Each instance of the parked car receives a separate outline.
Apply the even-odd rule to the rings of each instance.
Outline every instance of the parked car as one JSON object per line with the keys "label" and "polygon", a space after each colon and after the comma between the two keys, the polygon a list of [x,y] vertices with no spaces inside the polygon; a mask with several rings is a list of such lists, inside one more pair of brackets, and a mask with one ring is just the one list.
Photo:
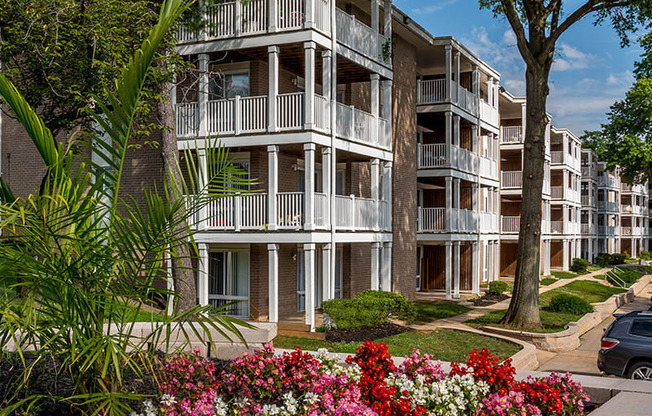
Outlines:
{"label": "parked car", "polygon": [[614,315],[616,319],[605,331],[601,341],[601,348],[598,354],[598,368],[606,374],[642,380],[652,380],[652,311],[639,311],[621,315]]}

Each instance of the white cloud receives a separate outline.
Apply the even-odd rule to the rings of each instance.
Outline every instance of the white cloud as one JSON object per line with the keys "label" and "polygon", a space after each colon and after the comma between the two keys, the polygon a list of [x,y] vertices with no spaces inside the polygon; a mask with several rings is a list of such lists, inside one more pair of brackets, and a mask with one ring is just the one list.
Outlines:
{"label": "white cloud", "polygon": [[632,84],[634,80],[633,73],[630,71],[625,71],[621,73],[610,73],[606,80],[607,84],[613,86],[624,85],[628,86]]}
{"label": "white cloud", "polygon": [[449,0],[443,1],[437,4],[421,8],[416,8],[412,9],[412,13],[416,15],[425,15],[434,13],[443,9],[453,4],[457,3],[458,0]]}
{"label": "white cloud", "polygon": [[562,43],[557,47],[557,52],[553,62],[552,71],[562,71],[582,69],[588,68],[590,65],[594,65],[597,61],[597,59],[594,55],[585,53],[570,45]]}

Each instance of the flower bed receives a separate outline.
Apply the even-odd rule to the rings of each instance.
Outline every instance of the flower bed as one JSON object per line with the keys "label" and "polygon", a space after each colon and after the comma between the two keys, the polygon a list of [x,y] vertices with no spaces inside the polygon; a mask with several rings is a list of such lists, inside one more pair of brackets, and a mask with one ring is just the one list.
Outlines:
{"label": "flower bed", "polygon": [[516,382],[510,359],[502,361],[485,350],[472,352],[466,364],[452,363],[450,373],[444,372],[440,362],[416,350],[397,367],[392,360],[385,345],[365,341],[356,354],[346,358],[347,365],[341,365],[324,349],[314,356],[298,349],[290,353],[276,354],[270,344],[252,354],[245,353],[227,368],[220,368],[198,354],[172,357],[161,370],[161,390],[158,400],[143,402],[141,410],[145,416],[162,415],[235,415],[250,416],[283,415],[328,415],[407,416],[452,415],[487,416],[510,415],[574,416],[584,414],[584,403],[589,400],[580,385],[572,381],[569,374],[562,376],[554,373],[547,377]]}

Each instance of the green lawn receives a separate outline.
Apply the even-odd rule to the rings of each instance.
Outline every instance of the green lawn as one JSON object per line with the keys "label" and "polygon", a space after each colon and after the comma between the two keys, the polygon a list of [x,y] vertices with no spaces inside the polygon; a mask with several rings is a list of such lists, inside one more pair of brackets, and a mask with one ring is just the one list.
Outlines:
{"label": "green lawn", "polygon": [[552,284],[558,281],[558,279],[548,277],[541,280],[540,281],[540,285],[545,286],[551,285]]}
{"label": "green lawn", "polygon": [[[468,332],[445,329],[441,329],[427,333],[419,331],[412,331],[376,340],[374,342],[387,344],[391,356],[401,356],[410,355],[415,347],[423,353],[429,353],[436,359],[444,361],[465,361],[472,350],[486,348],[493,354],[503,358],[514,354],[520,350],[521,346],[495,338]],[[354,354],[356,350],[362,343],[329,343],[325,341],[305,338],[278,335],[273,342],[276,348],[294,349],[296,346],[309,351],[315,351],[320,348],[326,348],[331,352]]]}
{"label": "green lawn", "polygon": [[[624,289],[609,287],[594,281],[577,280],[570,282],[565,285],[543,293],[540,296],[540,307],[545,308],[549,303],[551,298],[555,295],[561,293],[566,293],[581,297],[590,303],[600,302],[604,301],[614,294],[624,292]],[[562,331],[567,324],[578,320],[582,315],[551,312],[541,308],[540,313],[543,328],[535,331],[538,332],[557,332]],[[468,325],[476,327],[488,325],[501,327],[498,323],[505,313],[505,309],[500,311],[494,311],[489,313],[465,322]]]}
{"label": "green lawn", "polygon": [[[558,332],[564,330],[565,325],[571,322],[577,321],[582,315],[554,313],[543,310],[540,311],[540,316],[543,328],[538,330],[534,330],[534,332]],[[486,326],[487,325],[501,327],[498,323],[507,310],[500,310],[498,311],[494,311],[476,318],[466,321],[465,324],[474,327]]]}
{"label": "green lawn", "polygon": [[625,289],[617,288],[606,286],[598,282],[586,280],[577,280],[555,289],[545,292],[540,295],[540,305],[543,307],[547,306],[554,295],[561,293],[565,293],[577,296],[584,299],[590,303],[602,302],[604,301],[614,294],[625,292]]}
{"label": "green lawn", "polygon": [[415,321],[417,323],[427,323],[435,320],[449,318],[470,311],[471,309],[465,306],[451,302],[414,302],[417,313]]}
{"label": "green lawn", "polygon": [[579,276],[579,274],[571,272],[556,271],[551,273],[552,276],[557,278],[560,279],[571,279]]}
{"label": "green lawn", "polygon": [[592,264],[588,266],[587,269],[588,272],[593,272],[598,271],[602,269],[602,267],[597,265]]}
{"label": "green lawn", "polygon": [[599,280],[605,280],[605,275],[603,274],[597,274],[599,275],[594,275],[593,278]]}

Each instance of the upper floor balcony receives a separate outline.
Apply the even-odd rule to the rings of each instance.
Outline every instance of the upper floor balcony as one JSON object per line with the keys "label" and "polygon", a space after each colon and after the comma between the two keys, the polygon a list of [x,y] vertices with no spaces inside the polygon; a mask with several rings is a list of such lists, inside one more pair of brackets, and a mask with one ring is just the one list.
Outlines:
{"label": "upper floor balcony", "polygon": [[[306,124],[306,92],[298,92],[276,95],[275,108],[271,109],[268,96],[242,97],[207,101],[201,108],[198,102],[180,103],[175,104],[177,137],[185,139],[198,137],[202,118],[206,117],[207,135],[212,136],[242,136],[263,133],[278,133],[309,130],[330,134],[331,128],[330,104],[326,98],[318,94],[313,95],[312,100],[314,107],[314,122],[312,126]],[[351,106],[336,103],[336,134],[341,138],[384,149],[391,149],[391,125],[389,121]],[[274,123],[269,122],[273,119]]]}
{"label": "upper floor balcony", "polygon": [[426,105],[452,103],[465,110],[471,114],[482,119],[493,125],[498,125],[499,116],[498,109],[476,94],[470,91],[453,80],[439,79],[432,79],[428,80],[417,80],[417,105]]}
{"label": "upper floor balcony", "polygon": [[501,126],[500,131],[501,143],[506,144],[520,144],[524,142],[524,134],[522,126]]}
{"label": "upper floor balcony", "polygon": [[[269,193],[258,193],[225,197],[210,203],[205,210],[197,213],[195,220],[197,228],[208,231],[266,231],[274,229],[278,230],[297,231],[314,229],[323,230],[330,228],[330,218],[329,214],[330,198],[328,194],[314,192],[314,223],[307,227],[306,222],[306,192],[278,192],[274,198],[269,198]],[[383,200],[336,195],[334,221],[335,229],[345,231],[387,231],[391,229],[391,217],[389,204]]]}
{"label": "upper floor balcony", "polygon": [[619,204],[618,202],[608,201],[599,201],[601,200],[597,201],[597,206],[598,210],[612,212],[619,212]]}
{"label": "upper floor balcony", "polygon": [[486,212],[478,212],[466,209],[451,208],[447,214],[447,209],[442,207],[426,208],[418,207],[418,232],[423,233],[466,233],[489,232],[498,232],[498,214]]}
{"label": "upper floor balcony", "polygon": [[596,181],[598,180],[597,167],[595,166],[583,166],[582,165],[581,170],[582,179],[588,179]]}
{"label": "upper floor balcony", "polygon": [[646,227],[640,226],[636,227],[628,226],[621,226],[621,236],[642,236],[647,235],[647,232]]}
{"label": "upper floor balcony", "polygon": [[605,175],[599,175],[598,178],[598,182],[599,186],[613,188],[619,189],[619,179],[616,177],[609,175],[603,174]]}
{"label": "upper floor balcony", "polygon": [[[520,231],[520,216],[509,215],[511,216],[501,216],[501,232],[504,234],[518,234]],[[550,234],[551,225],[551,221],[545,220],[547,219],[542,219],[541,228],[541,234]]]}
{"label": "upper floor balcony", "polygon": [[621,186],[620,188],[623,193],[633,193],[646,195],[648,194],[648,190],[646,185],[644,184],[640,184],[630,185],[626,183],[622,182],[621,181]]}
{"label": "upper floor balcony", "polygon": [[627,205],[621,204],[620,211],[622,214],[635,215],[646,215],[648,210],[646,207],[638,205]]}
{"label": "upper floor balcony", "polygon": [[607,236],[617,236],[618,234],[618,228],[620,227],[603,225],[598,225],[597,227],[598,235]]}
{"label": "upper floor balcony", "polygon": [[424,144],[418,143],[418,169],[449,168],[458,170],[474,174],[479,174],[486,177],[498,177],[498,166],[496,160],[491,159],[477,154],[469,150],[459,146],[453,145],[448,146],[444,143]]}
{"label": "upper floor balcony", "polygon": [[[177,32],[177,40],[182,44],[266,35],[291,31],[314,29],[329,37],[333,34],[331,20],[331,0],[251,0],[247,2],[231,1],[204,6],[203,14],[204,28],[195,31],[181,25]],[[373,28],[340,8],[336,8],[336,38],[338,43],[375,61],[391,67],[391,58],[387,50],[388,37],[381,33],[379,27]],[[384,31],[391,30],[391,12],[385,15]],[[378,2],[370,6],[378,8]],[[370,12],[374,16],[374,9]]]}
{"label": "upper floor balcony", "polygon": [[587,207],[592,208],[594,207],[596,202],[595,197],[594,197],[590,195],[581,195],[581,203],[583,207]]}
{"label": "upper floor balcony", "polygon": [[596,231],[596,227],[591,223],[581,223],[581,234],[586,235],[591,235],[595,233]]}

